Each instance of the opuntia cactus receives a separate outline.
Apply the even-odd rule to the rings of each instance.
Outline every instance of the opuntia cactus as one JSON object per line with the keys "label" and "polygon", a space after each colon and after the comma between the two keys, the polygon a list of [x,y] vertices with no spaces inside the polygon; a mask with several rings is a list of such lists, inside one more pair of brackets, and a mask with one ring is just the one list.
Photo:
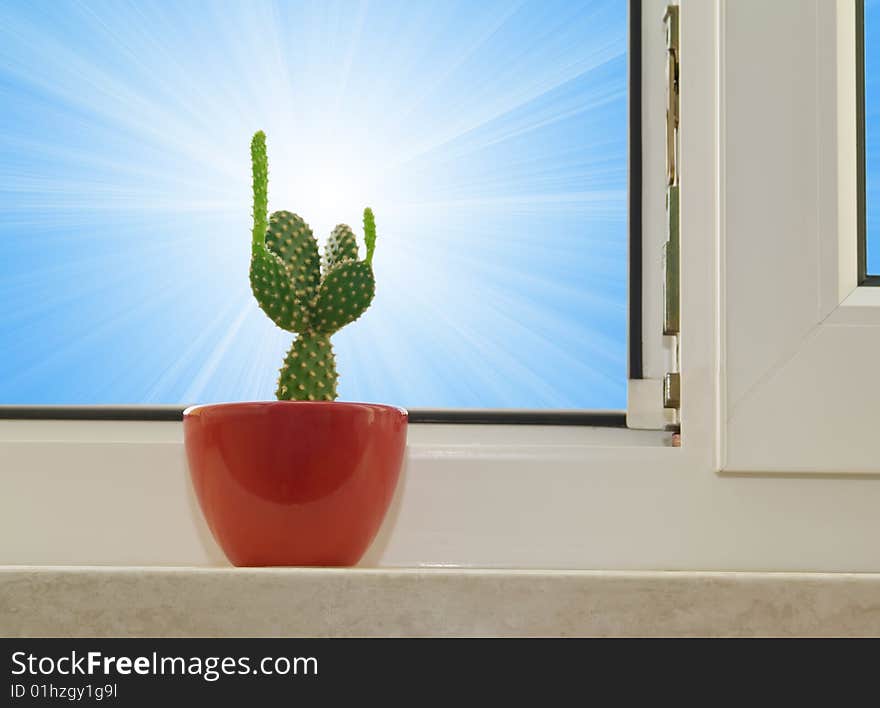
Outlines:
{"label": "opuntia cactus", "polygon": [[376,236],[374,216],[370,208],[363,210],[366,258],[358,261],[358,246],[353,232],[349,226],[340,223],[331,233],[324,248],[323,260],[319,256],[318,245],[310,228],[300,216],[287,211],[277,211],[267,218],[268,165],[265,134],[261,130],[254,135],[251,146],[253,177],[253,232],[250,280],[253,293],[262,310],[281,328],[297,334],[280,370],[276,394],[278,400],[336,400],[338,376],[330,337],[341,328],[359,318],[371,304],[375,291],[372,259]]}

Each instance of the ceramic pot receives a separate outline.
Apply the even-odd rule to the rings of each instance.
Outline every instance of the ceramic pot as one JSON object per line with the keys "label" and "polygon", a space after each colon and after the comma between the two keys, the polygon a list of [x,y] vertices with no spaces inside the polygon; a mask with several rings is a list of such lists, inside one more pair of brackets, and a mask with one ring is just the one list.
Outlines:
{"label": "ceramic pot", "polygon": [[275,401],[194,406],[184,412],[185,446],[193,485],[210,530],[232,564],[239,566],[349,566],[357,563],[373,540],[387,512],[399,478],[406,443],[407,411],[389,406],[357,403]]}

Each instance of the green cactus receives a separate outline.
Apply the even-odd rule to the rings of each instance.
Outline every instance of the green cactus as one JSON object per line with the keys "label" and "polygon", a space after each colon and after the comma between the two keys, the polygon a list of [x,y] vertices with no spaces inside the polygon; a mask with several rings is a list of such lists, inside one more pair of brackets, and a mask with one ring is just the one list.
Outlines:
{"label": "green cactus", "polygon": [[338,375],[330,337],[341,328],[359,318],[371,304],[375,291],[372,259],[376,238],[374,215],[368,207],[364,212],[366,259],[358,260],[358,246],[353,231],[347,225],[339,224],[329,236],[321,260],[313,233],[302,218],[290,212],[278,211],[268,217],[268,164],[264,132],[260,131],[254,135],[251,146],[253,173],[253,231],[250,276],[251,288],[260,307],[279,327],[297,334],[281,368],[276,393],[278,400],[336,400]]}

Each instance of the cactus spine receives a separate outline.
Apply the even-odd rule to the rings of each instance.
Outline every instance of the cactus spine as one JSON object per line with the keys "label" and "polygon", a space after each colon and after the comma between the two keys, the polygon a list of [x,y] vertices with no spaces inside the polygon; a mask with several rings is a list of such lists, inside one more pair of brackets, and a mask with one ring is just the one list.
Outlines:
{"label": "cactus spine", "polygon": [[358,260],[358,246],[353,231],[347,225],[339,224],[329,236],[321,260],[314,234],[302,218],[290,212],[279,210],[268,217],[268,163],[264,133],[260,131],[254,135],[251,145],[253,180],[253,230],[250,280],[253,293],[261,309],[281,328],[297,334],[280,370],[276,394],[278,400],[331,401],[337,397],[337,372],[330,337],[341,328],[359,318],[371,304],[375,291],[372,259],[376,237],[374,215],[368,207],[364,212],[366,259]]}

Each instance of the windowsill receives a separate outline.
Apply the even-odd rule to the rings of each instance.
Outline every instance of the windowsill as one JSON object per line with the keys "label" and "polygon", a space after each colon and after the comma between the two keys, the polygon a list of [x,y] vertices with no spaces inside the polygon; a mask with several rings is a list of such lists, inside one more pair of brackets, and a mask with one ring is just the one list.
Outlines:
{"label": "windowsill", "polygon": [[238,569],[66,567],[10,567],[0,568],[0,634],[7,637],[268,636],[697,636],[880,635],[880,617],[864,612],[880,591],[880,574],[633,572],[422,569]]}
{"label": "windowsill", "polygon": [[[584,426],[515,426],[420,424],[410,426],[404,471],[385,521],[363,561],[365,567],[420,567],[424,566],[550,568],[651,568],[659,557],[654,553],[633,563],[626,553],[618,561],[615,546],[631,547],[626,537],[602,522],[607,517],[615,525],[627,523],[622,514],[638,513],[632,503],[612,499],[618,492],[629,498],[634,485],[649,488],[636,480],[650,474],[649,486],[656,486],[663,478],[654,468],[680,460],[684,451],[671,447],[670,433]],[[0,565],[79,566],[224,567],[227,562],[211,535],[192,490],[183,445],[183,427],[181,422],[5,420],[0,421],[0,452],[5,487],[16,491],[0,500],[0,549]],[[604,558],[590,560],[585,554],[593,539]],[[600,534],[584,525],[605,528]],[[607,540],[608,535],[620,539],[618,545]]]}

